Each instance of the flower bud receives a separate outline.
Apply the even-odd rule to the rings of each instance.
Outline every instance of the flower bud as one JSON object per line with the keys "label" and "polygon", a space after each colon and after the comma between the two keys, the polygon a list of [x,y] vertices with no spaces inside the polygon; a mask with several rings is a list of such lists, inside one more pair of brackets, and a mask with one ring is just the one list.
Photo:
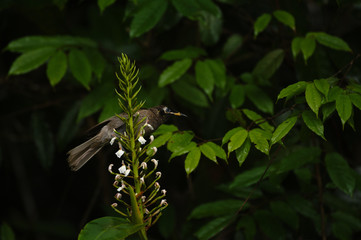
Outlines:
{"label": "flower bud", "polygon": [[154,140],[154,136],[152,135],[148,138],[150,138],[150,142],[151,144]]}
{"label": "flower bud", "polygon": [[146,162],[142,162],[141,165],[141,166],[143,169],[147,169],[147,163]]}
{"label": "flower bud", "polygon": [[117,193],[114,197],[118,200],[120,200],[122,198],[122,194],[121,193]]}
{"label": "flower bud", "polygon": [[118,187],[119,182],[118,181],[114,181],[113,186]]}
{"label": "flower bud", "polygon": [[150,160],[154,163],[155,167],[153,168],[157,168],[158,164],[158,160],[154,159],[152,159]]}
{"label": "flower bud", "polygon": [[164,189],[160,192],[164,195],[162,196],[165,196],[167,191]]}
{"label": "flower bud", "polygon": [[116,203],[114,203],[110,205],[114,208],[118,206],[118,204]]}
{"label": "flower bud", "polygon": [[113,137],[110,141],[110,145],[113,145],[116,139],[116,137]]}
{"label": "flower bud", "polygon": [[146,201],[146,196],[142,196],[141,199],[143,203]]}
{"label": "flower bud", "polygon": [[161,177],[161,172],[157,171],[159,172],[156,172],[156,177],[159,178]]}
{"label": "flower bud", "polygon": [[119,174],[116,174],[115,179],[115,180],[120,181],[122,178],[123,177]]}
{"label": "flower bud", "polygon": [[157,147],[152,147],[153,153],[153,155],[155,155],[157,151]]}
{"label": "flower bud", "polygon": [[157,190],[161,189],[160,188],[160,184],[157,182],[156,181],[154,185]]}
{"label": "flower bud", "polygon": [[168,205],[167,201],[165,200],[167,199],[162,199],[160,204],[161,206],[166,205]]}
{"label": "flower bud", "polygon": [[108,167],[108,171],[112,174],[114,174],[114,172],[112,170],[112,166],[113,168],[114,164],[110,164]]}

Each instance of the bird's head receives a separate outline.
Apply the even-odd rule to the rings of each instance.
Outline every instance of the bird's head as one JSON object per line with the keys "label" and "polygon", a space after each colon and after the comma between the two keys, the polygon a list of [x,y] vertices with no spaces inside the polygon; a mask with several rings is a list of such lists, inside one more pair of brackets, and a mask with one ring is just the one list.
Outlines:
{"label": "bird's head", "polygon": [[168,117],[172,115],[177,116],[181,116],[188,117],[185,114],[171,110],[171,109],[163,105],[162,105],[155,107],[158,113],[163,119],[167,119]]}

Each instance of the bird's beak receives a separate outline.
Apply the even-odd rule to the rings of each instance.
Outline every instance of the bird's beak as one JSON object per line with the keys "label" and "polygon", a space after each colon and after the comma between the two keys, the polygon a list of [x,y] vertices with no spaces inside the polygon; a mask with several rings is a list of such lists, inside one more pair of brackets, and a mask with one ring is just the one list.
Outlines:
{"label": "bird's beak", "polygon": [[168,114],[173,114],[171,115],[179,116],[188,117],[188,116],[182,113],[178,112],[168,112]]}

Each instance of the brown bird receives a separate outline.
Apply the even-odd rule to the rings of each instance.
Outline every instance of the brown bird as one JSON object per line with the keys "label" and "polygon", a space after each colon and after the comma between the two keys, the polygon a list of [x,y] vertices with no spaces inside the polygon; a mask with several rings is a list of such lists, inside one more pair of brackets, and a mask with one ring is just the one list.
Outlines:
{"label": "brown bird", "polygon": [[[68,152],[68,162],[71,170],[76,171],[78,170],[97,153],[116,136],[114,129],[119,133],[122,133],[126,131],[126,127],[123,121],[117,116],[113,116],[100,123],[91,129],[101,129],[96,135],[85,142],[76,147],[72,149]],[[162,105],[154,107],[147,109],[142,109],[138,111],[139,115],[138,122],[145,118],[144,123],[148,125],[144,128],[145,132],[144,136],[147,136],[156,129],[163,123],[172,115],[179,116],[187,116],[183,114],[178,112],[174,112],[167,107]],[[126,118],[127,114],[125,113],[121,113],[120,116]]]}

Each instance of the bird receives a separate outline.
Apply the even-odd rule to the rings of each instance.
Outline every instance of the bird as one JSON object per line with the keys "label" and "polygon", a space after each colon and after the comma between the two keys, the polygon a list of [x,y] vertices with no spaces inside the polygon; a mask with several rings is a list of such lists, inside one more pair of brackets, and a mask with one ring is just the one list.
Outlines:
{"label": "bird", "polygon": [[[96,125],[89,130],[100,130],[97,134],[88,140],[72,149],[68,153],[68,163],[72,171],[77,171],[86,163],[116,136],[115,130],[118,133],[125,133],[126,127],[123,121],[117,116],[113,116]],[[153,107],[146,109],[140,109],[137,113],[139,114],[138,121],[140,121],[145,118],[144,123],[147,124],[144,128],[144,136],[148,136],[160,126],[161,124],[166,122],[171,115],[178,116],[187,116],[179,112],[175,112],[169,108],[163,105],[158,106]],[[122,113],[118,115],[127,119],[127,113]]]}

